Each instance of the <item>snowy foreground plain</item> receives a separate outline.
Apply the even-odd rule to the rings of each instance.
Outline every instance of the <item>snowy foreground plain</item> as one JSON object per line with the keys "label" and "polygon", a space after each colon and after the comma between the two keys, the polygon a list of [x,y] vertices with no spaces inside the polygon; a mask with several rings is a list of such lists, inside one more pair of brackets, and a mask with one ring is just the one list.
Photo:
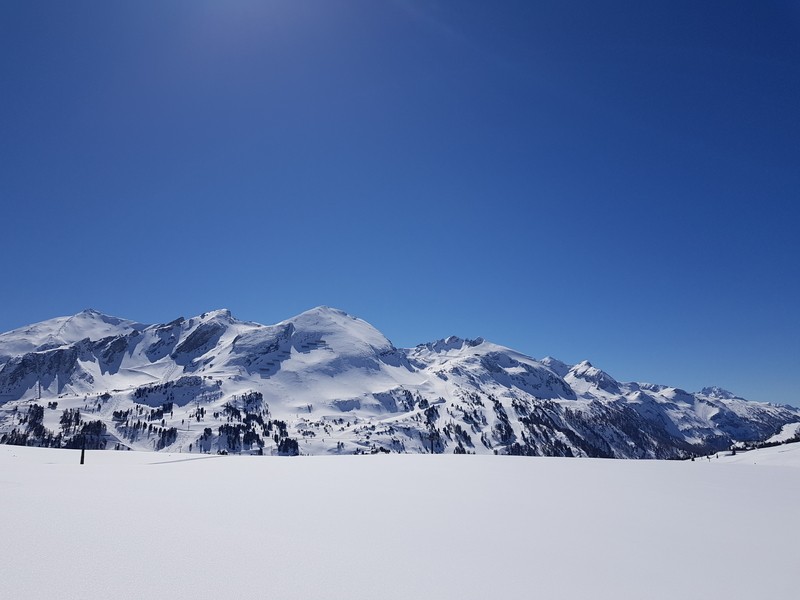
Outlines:
{"label": "snowy foreground plain", "polygon": [[800,443],[688,462],[474,456],[393,455],[281,458],[87,451],[87,465],[79,466],[79,451],[0,446],[0,537],[4,544],[0,597],[80,599],[215,598],[469,599],[473,598],[622,599],[744,599],[793,596],[797,593],[798,501],[800,497]]}

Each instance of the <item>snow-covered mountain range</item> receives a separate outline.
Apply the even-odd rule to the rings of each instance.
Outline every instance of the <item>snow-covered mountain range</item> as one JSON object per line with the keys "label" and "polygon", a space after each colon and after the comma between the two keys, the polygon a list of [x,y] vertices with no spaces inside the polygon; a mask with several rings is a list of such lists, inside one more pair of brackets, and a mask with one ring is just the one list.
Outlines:
{"label": "snow-covered mountain range", "polygon": [[586,361],[572,366],[548,357],[538,360],[484,340],[453,337],[400,350],[373,326],[336,309],[321,306],[272,326],[237,320],[225,309],[163,324],[146,325],[89,310],[0,334],[0,441],[16,444],[196,452],[255,452],[271,454],[345,454],[375,452],[512,454],[636,458],[676,458],[722,450],[735,442],[762,441],[800,420],[800,408],[747,401],[715,386],[693,393],[663,385],[621,382]]}

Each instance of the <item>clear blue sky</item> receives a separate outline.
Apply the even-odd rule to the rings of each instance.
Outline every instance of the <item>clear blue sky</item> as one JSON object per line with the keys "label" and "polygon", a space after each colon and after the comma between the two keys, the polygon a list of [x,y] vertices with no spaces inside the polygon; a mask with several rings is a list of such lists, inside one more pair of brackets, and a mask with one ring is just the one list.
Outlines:
{"label": "clear blue sky", "polygon": [[5,0],[0,4],[0,177],[2,249],[0,331],[90,307],[143,322],[161,322],[226,306],[240,318],[272,323],[319,304],[333,305],[372,322],[400,347],[451,335],[481,336],[538,357],[549,354],[571,363],[587,358],[619,379],[665,383],[693,390],[715,383],[749,398],[800,404],[800,207],[800,5],[796,2],[597,2],[354,0],[80,2]]}

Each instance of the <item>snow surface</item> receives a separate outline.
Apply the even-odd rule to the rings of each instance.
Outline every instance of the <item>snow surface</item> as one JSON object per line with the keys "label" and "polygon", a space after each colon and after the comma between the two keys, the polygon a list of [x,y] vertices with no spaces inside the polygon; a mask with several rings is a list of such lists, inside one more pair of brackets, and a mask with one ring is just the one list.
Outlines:
{"label": "snow surface", "polygon": [[13,330],[5,333],[0,333],[0,358],[47,348],[55,348],[66,344],[75,343],[83,339],[98,340],[109,336],[125,334],[146,327],[142,324],[104,314],[92,309],[87,309],[75,315],[59,317]]}
{"label": "snow surface", "polygon": [[290,458],[89,451],[85,466],[79,466],[79,451],[0,446],[0,535],[5,547],[0,594],[4,598],[116,599],[257,597],[270,598],[414,599],[531,598],[563,599],[786,598],[796,590],[797,499],[800,495],[800,443],[686,462],[474,456],[392,455]]}
{"label": "snow surface", "polygon": [[777,443],[775,442],[783,443],[793,439],[800,435],[800,423],[790,423],[785,425],[784,425],[780,432],[766,440],[767,443]]}

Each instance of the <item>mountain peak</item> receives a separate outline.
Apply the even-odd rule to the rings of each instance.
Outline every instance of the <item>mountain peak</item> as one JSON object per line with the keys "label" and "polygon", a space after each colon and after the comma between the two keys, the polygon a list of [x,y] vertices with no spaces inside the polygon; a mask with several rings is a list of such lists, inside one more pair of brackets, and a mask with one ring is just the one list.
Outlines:
{"label": "mountain peak", "polygon": [[337,308],[326,305],[320,305],[305,311],[299,315],[321,315],[355,318],[347,312]]}
{"label": "mountain peak", "polygon": [[481,345],[486,341],[482,338],[470,339],[461,338],[457,336],[449,336],[449,337],[431,342],[418,345],[417,349],[427,349],[435,353],[443,353],[452,350],[459,350],[465,347],[473,347]]}
{"label": "mountain peak", "polygon": [[205,320],[215,320],[234,321],[236,320],[229,309],[223,308],[224,309],[219,309],[205,312],[200,315],[200,319]]}
{"label": "mountain peak", "polygon": [[569,372],[572,367],[569,365],[559,360],[549,356],[547,356],[542,359],[539,362],[547,367],[558,375],[563,378]]}
{"label": "mountain peak", "polygon": [[144,327],[143,325],[129,320],[109,315],[93,308],[86,308],[72,316],[67,318],[67,321],[77,320],[81,321],[86,320],[96,321],[102,323],[113,326],[123,326],[135,329]]}
{"label": "mountain peak", "polygon": [[339,309],[324,305],[321,305],[302,312],[288,320],[297,323],[313,324],[328,323],[334,323],[341,324],[350,321],[358,321],[359,319]]}
{"label": "mountain peak", "polygon": [[393,348],[392,344],[382,333],[369,323],[342,310],[327,306],[321,305],[303,312],[281,323],[294,325],[299,335],[316,337],[325,340],[332,348],[341,350],[345,352],[354,352],[357,345],[362,351],[368,347],[375,349],[389,349]]}
{"label": "mountain peak", "polygon": [[579,379],[592,384],[610,393],[620,393],[619,383],[611,376],[607,373],[593,366],[588,360],[584,360],[574,366],[569,370],[568,375],[573,379]]}
{"label": "mountain peak", "polygon": [[733,399],[738,397],[735,394],[718,386],[708,386],[701,389],[699,394],[706,396],[710,398],[721,399]]}
{"label": "mountain peak", "polygon": [[120,321],[124,320],[104,313],[103,312],[93,308],[85,308],[71,317],[73,318],[88,318],[104,320],[114,320]]}

